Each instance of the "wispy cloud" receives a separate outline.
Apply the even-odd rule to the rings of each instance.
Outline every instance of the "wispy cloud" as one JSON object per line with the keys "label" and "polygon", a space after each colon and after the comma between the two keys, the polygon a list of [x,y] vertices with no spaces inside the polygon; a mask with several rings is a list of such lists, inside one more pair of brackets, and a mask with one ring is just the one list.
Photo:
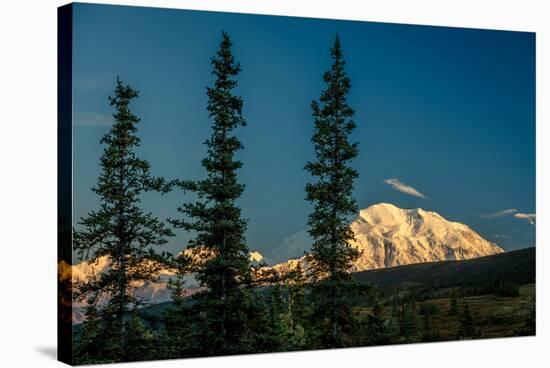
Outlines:
{"label": "wispy cloud", "polygon": [[497,239],[508,239],[509,237],[508,235],[500,234],[493,234],[493,237]]}
{"label": "wispy cloud", "polygon": [[113,122],[113,117],[105,114],[92,112],[76,112],[74,118],[74,122],[76,125],[87,126],[110,126]]}
{"label": "wispy cloud", "polygon": [[392,178],[384,180],[384,182],[400,192],[413,196],[425,199],[429,199],[426,196],[413,187],[402,182],[395,178]]}
{"label": "wispy cloud", "polygon": [[484,214],[478,216],[480,217],[490,219],[502,217],[511,215],[517,212],[517,209],[507,209],[488,214]]}
{"label": "wispy cloud", "polygon": [[487,219],[491,219],[498,218],[506,216],[513,216],[514,218],[527,220],[531,225],[535,225],[536,223],[536,214],[519,213],[517,209],[510,208],[512,209],[507,209],[492,213],[479,215],[479,217]]}
{"label": "wispy cloud", "polygon": [[517,213],[516,214],[515,212],[514,217],[520,219],[524,219],[528,221],[531,225],[535,225],[536,223],[536,214]]}

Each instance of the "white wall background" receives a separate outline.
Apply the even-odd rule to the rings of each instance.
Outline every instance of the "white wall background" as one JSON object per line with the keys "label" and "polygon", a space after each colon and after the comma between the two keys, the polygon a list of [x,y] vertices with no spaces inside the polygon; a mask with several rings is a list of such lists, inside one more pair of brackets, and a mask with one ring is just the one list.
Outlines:
{"label": "white wall background", "polygon": [[[56,347],[56,42],[56,7],[65,3],[57,0],[5,0],[0,3],[0,312],[0,367],[52,367],[63,365],[55,361]],[[549,113],[550,23],[545,1],[529,0],[472,1],[468,0],[387,0],[378,2],[345,0],[330,1],[276,0],[140,0],[136,1],[95,1],[105,3],[330,18],[529,31],[537,31],[537,305],[537,337],[487,340],[455,343],[441,343],[339,350],[156,362],[135,363],[135,367],[246,367],[334,367],[416,366],[429,367],[536,367],[548,364],[550,344],[550,309],[548,305],[548,274],[543,265],[550,265],[547,251],[550,205],[545,189],[549,186]]]}

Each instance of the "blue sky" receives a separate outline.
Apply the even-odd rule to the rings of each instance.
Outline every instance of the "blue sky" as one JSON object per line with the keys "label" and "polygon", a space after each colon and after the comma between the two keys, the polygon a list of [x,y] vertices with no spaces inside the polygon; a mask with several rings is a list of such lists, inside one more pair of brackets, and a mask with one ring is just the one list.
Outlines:
{"label": "blue sky", "polygon": [[[292,233],[305,229],[311,207],[305,200],[304,186],[310,178],[302,166],[314,157],[310,138],[313,131],[310,103],[323,89],[322,74],[330,65],[329,48],[336,33],[340,34],[352,86],[348,101],[355,110],[357,127],[351,139],[360,142],[360,154],[353,164],[360,176],[355,185],[355,196],[361,208],[384,201],[406,208],[420,207],[438,212],[447,219],[462,222],[508,250],[535,245],[535,219],[523,215],[535,214],[535,33],[467,29],[161,9],[77,4],[74,13],[73,96],[74,207],[76,220],[97,207],[97,198],[90,190],[99,174],[100,139],[109,129],[112,111],[106,96],[111,94],[117,76],[141,92],[132,107],[140,119],[141,157],[150,161],[154,175],[175,178],[199,179],[205,177],[200,162],[206,151],[203,141],[208,137],[210,124],[206,110],[206,87],[212,84],[210,60],[219,44],[222,29],[228,31],[234,43],[234,54],[242,67],[237,92],[244,98],[244,115],[249,124],[237,132],[246,149],[237,154],[244,164],[239,179],[248,187],[239,202],[249,222],[247,235],[249,247],[266,253]],[[174,208],[193,197],[176,192],[164,196],[146,195],[142,204],[161,218],[178,216]],[[166,249],[177,251],[185,246],[189,235],[179,230]]]}

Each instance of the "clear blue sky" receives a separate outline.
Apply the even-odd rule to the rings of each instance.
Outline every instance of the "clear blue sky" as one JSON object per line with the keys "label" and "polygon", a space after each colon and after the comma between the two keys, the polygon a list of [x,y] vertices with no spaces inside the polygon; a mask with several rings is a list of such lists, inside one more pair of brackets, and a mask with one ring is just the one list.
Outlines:
{"label": "clear blue sky", "polygon": [[[314,156],[310,138],[314,127],[309,102],[318,97],[323,87],[322,74],[331,64],[328,50],[336,33],[340,34],[352,86],[349,97],[358,127],[351,138],[360,142],[360,154],[353,164],[360,174],[355,186],[355,196],[361,208],[380,202],[389,202],[404,208],[420,207],[436,211],[451,220],[463,222],[507,250],[535,245],[535,225],[517,214],[535,214],[535,37],[533,33],[481,30],[175,10],[78,4],[74,13],[74,197],[75,219],[98,207],[97,197],[90,191],[99,173],[100,137],[108,131],[112,112],[107,99],[114,86],[116,75],[142,93],[131,107],[142,120],[138,127],[142,138],[141,157],[151,162],[153,174],[170,178],[201,179],[205,175],[200,163],[206,152],[203,142],[209,134],[205,87],[212,84],[210,59],[219,45],[221,29],[228,31],[234,43],[234,53],[242,68],[237,92],[244,98],[244,114],[249,125],[237,131],[246,149],[238,154],[244,165],[239,178],[247,186],[240,203],[249,222],[247,235],[249,247],[266,253],[290,234],[305,228],[310,206],[304,199],[304,187],[309,178],[302,166]],[[175,208],[189,198],[173,192],[167,196],[147,195],[142,204],[161,218],[176,216]],[[185,246],[189,235],[179,230],[167,249],[177,251]],[[490,215],[507,209],[506,214]]]}

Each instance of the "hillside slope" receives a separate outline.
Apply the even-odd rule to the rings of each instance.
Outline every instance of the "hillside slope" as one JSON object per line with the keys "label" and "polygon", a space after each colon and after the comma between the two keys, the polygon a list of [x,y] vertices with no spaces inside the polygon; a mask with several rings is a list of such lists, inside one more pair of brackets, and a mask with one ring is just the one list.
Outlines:
{"label": "hillside slope", "polygon": [[515,282],[520,285],[524,284],[535,283],[536,275],[536,248],[527,248],[523,249],[469,260],[426,263],[359,272],[354,275],[360,283],[371,282],[387,292],[399,287],[414,285],[420,285],[429,286],[434,289],[449,287],[476,285],[481,285],[495,281]]}

